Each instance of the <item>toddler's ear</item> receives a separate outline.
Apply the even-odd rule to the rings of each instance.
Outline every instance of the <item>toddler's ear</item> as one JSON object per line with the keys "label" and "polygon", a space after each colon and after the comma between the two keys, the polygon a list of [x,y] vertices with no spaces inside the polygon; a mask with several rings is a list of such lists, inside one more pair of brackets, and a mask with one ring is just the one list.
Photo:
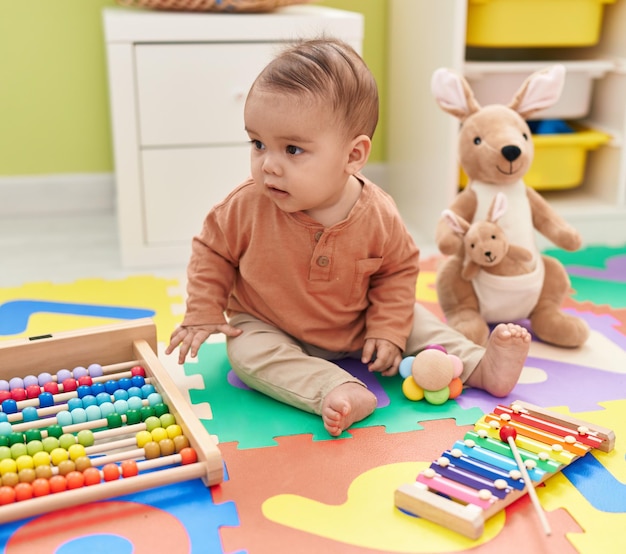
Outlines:
{"label": "toddler's ear", "polygon": [[358,173],[367,163],[371,150],[371,139],[366,135],[361,135],[352,140],[352,147],[349,153],[347,171],[350,174]]}

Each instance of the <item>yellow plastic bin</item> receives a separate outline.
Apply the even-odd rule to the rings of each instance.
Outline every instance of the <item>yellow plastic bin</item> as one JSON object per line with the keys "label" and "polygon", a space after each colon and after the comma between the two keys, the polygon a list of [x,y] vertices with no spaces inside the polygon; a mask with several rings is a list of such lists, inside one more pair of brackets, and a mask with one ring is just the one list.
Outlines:
{"label": "yellow plastic bin", "polygon": [[[574,188],[583,183],[588,152],[597,148],[609,142],[611,138],[608,134],[598,131],[569,124],[576,132],[561,134],[533,134],[533,139],[535,147],[535,156],[531,167],[524,178],[525,184],[537,190],[556,190]],[[461,168],[460,175],[460,183],[461,189],[467,185],[468,178]]]}
{"label": "yellow plastic bin", "polygon": [[466,42],[467,46],[488,47],[570,47],[595,45],[599,39],[601,30],[605,4],[613,3],[617,0],[468,0]]}

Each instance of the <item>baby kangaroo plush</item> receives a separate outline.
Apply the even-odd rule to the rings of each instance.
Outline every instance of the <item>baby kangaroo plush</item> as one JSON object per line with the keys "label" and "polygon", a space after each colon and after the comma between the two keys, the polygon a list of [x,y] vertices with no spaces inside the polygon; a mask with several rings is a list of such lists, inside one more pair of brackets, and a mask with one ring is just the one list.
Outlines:
{"label": "baby kangaroo plush", "polygon": [[[486,220],[477,221],[471,224],[450,210],[444,210],[442,215],[451,228],[463,238],[462,256],[458,256],[459,260],[449,257],[444,264],[453,264],[452,271],[458,273],[458,264],[461,263],[461,277],[467,281],[471,281],[481,270],[494,275],[514,276],[529,273],[531,269],[529,262],[533,259],[532,252],[520,246],[510,244],[503,230],[497,223],[498,219],[505,213],[507,206],[506,196],[499,192],[494,198]],[[449,271],[441,266],[440,275],[444,275]],[[472,287],[468,287],[468,294],[475,295]],[[441,302],[445,305],[445,295]]]}
{"label": "baby kangaroo plush", "polygon": [[559,247],[569,251],[578,250],[582,242],[579,233],[562,219],[541,195],[524,183],[523,178],[533,161],[534,151],[531,133],[526,121],[534,114],[553,105],[561,94],[565,73],[564,66],[557,65],[531,75],[522,85],[508,105],[500,104],[481,107],[464,78],[446,69],[438,69],[432,77],[432,91],[440,107],[461,121],[458,147],[460,163],[469,179],[468,185],[455,198],[449,208],[452,213],[469,223],[487,219],[488,210],[499,192],[506,197],[508,207],[498,220],[498,224],[512,246],[527,250],[532,256],[527,263],[528,271],[517,274],[498,275],[481,268],[468,282],[463,276],[463,263],[460,258],[464,237],[449,225],[450,216],[442,216],[436,230],[436,245],[443,254],[452,257],[438,271],[437,284],[439,300],[448,323],[475,342],[485,345],[489,332],[488,324],[529,319],[533,334],[544,342],[563,347],[578,347],[586,341],[590,330],[583,320],[563,312],[561,307],[570,290],[569,277],[560,262],[554,258],[540,254],[535,241],[535,229]]}

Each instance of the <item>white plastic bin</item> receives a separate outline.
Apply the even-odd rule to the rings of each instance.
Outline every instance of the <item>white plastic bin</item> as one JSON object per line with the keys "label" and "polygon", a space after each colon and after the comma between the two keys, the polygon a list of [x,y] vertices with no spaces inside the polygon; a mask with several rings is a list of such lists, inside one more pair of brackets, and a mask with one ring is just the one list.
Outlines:
{"label": "white plastic bin", "polygon": [[558,63],[566,67],[565,85],[560,99],[554,106],[536,114],[533,118],[540,119],[552,118],[577,119],[587,117],[592,95],[593,81],[602,77],[615,66],[615,62],[607,60],[582,60],[580,61],[550,61],[494,62],[465,62],[464,67],[464,76],[472,88],[480,105],[497,104],[508,104],[525,79],[534,72]]}

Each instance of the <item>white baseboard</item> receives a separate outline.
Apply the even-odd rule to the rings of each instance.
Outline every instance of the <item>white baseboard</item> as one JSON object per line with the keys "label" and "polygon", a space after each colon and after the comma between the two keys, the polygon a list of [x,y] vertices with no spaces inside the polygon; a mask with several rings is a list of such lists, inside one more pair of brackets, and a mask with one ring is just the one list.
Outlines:
{"label": "white baseboard", "polygon": [[76,213],[113,212],[115,208],[115,192],[114,177],[112,173],[100,173],[96,174],[63,174],[32,176],[0,177],[0,216],[58,215]]}

